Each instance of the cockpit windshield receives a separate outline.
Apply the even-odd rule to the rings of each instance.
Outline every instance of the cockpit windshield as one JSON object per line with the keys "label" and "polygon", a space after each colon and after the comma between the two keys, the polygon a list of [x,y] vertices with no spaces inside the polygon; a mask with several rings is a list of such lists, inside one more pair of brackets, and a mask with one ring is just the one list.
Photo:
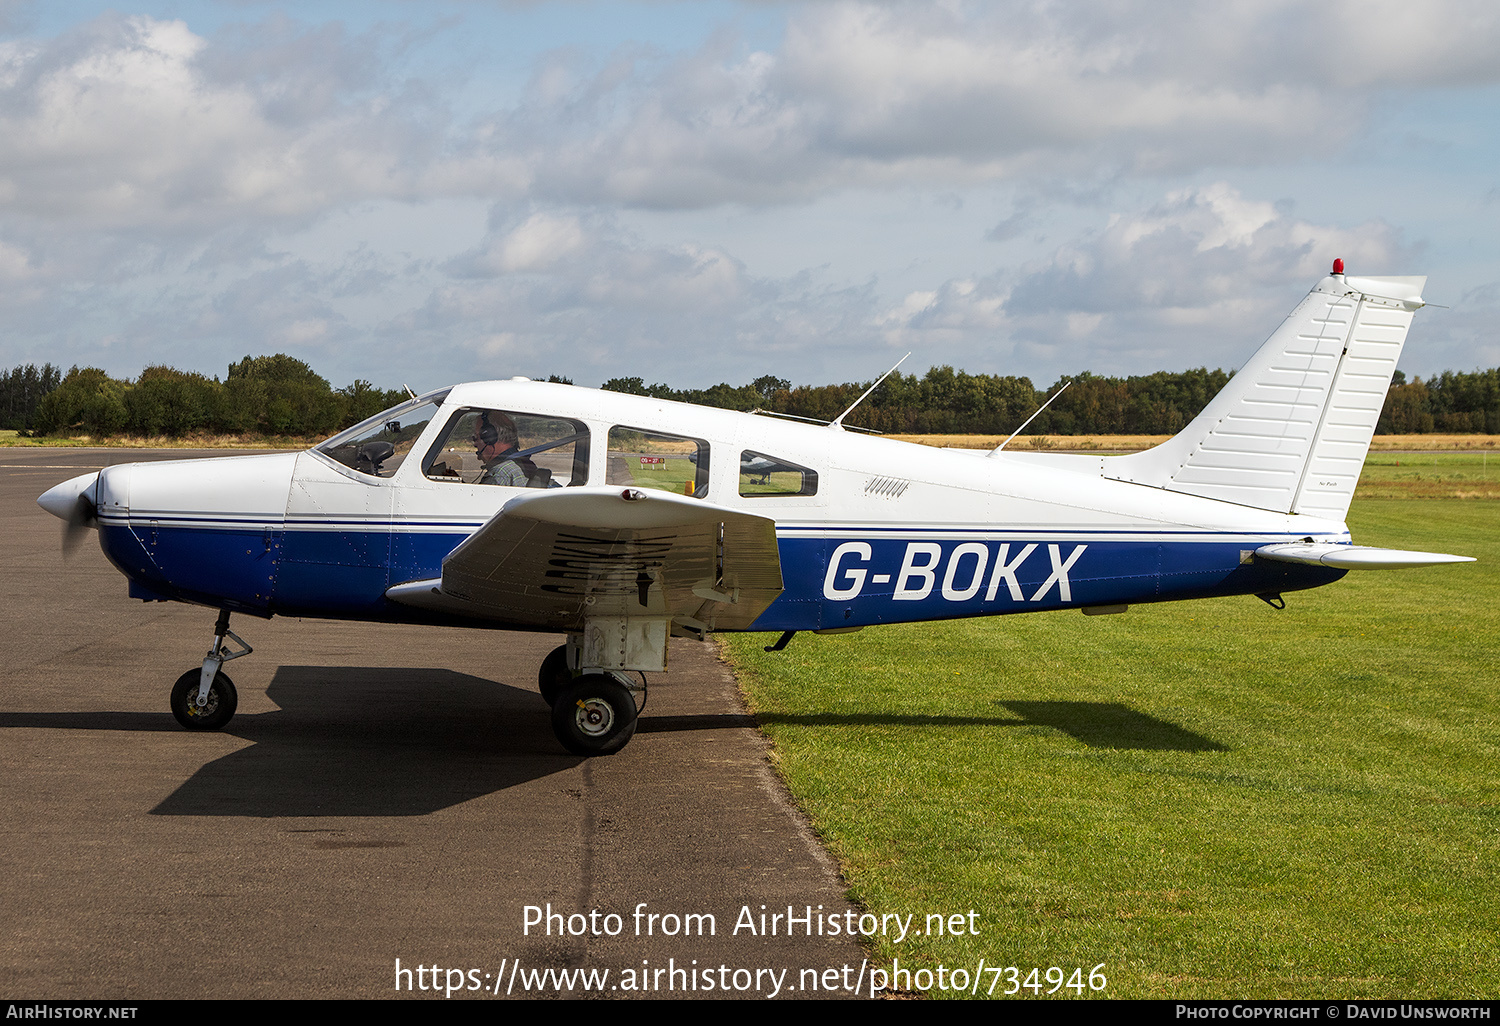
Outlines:
{"label": "cockpit windshield", "polygon": [[315,447],[316,451],[355,471],[375,477],[387,478],[392,476],[410,452],[417,439],[438,411],[449,391],[443,390],[420,396],[381,413],[334,436]]}

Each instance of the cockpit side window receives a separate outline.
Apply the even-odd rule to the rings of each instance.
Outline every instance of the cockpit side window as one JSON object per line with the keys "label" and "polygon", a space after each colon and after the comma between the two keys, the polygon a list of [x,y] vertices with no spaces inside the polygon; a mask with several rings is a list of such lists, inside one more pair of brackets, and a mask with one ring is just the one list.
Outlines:
{"label": "cockpit side window", "polygon": [[418,438],[438,412],[443,396],[423,397],[387,411],[331,438],[315,447],[316,451],[357,472],[379,478],[391,478],[407,457]]}
{"label": "cockpit side window", "polygon": [[818,486],[818,475],[816,471],[790,462],[782,458],[754,451],[746,450],[741,452],[738,491],[741,497],[806,496],[816,495]]}
{"label": "cockpit side window", "polygon": [[665,434],[637,428],[615,426],[609,431],[606,483],[671,491],[678,494],[702,498],[707,495],[709,478],[709,446],[706,440]]}
{"label": "cockpit side window", "polygon": [[424,461],[424,476],[436,481],[532,488],[566,487],[587,484],[588,472],[589,431],[580,421],[507,410],[471,408],[454,412],[447,427]]}

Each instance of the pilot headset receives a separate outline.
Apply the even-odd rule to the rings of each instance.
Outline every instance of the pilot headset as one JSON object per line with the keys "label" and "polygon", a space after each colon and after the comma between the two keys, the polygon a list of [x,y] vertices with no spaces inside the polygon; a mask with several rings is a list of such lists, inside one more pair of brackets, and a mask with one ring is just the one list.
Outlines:
{"label": "pilot headset", "polygon": [[486,448],[497,443],[499,439],[499,429],[490,422],[488,414],[481,414],[480,422],[477,432],[477,436]]}
{"label": "pilot headset", "polygon": [[476,434],[486,447],[502,442],[512,447],[518,446],[518,437],[515,427],[508,418],[499,413],[501,423],[497,425],[491,421],[489,413],[482,413],[480,421]]}

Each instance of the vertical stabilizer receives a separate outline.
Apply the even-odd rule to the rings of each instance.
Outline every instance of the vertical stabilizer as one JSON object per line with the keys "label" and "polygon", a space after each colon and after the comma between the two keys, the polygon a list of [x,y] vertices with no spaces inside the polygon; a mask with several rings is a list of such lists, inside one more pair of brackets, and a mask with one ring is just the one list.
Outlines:
{"label": "vertical stabilizer", "polygon": [[1337,272],[1322,280],[1228,384],[1180,434],[1151,450],[1105,461],[1105,477],[1258,508],[1341,520],[1345,517],[1415,310],[1421,307],[1425,277],[1352,277]]}

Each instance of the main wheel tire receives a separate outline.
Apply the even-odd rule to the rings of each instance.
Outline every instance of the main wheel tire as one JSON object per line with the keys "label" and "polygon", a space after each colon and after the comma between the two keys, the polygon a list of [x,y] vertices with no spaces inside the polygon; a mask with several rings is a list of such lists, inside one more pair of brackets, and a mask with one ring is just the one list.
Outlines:
{"label": "main wheel tire", "polygon": [[637,723],[637,709],[630,691],[608,676],[597,673],[578,678],[562,690],[553,707],[552,724],[558,740],[572,754],[583,756],[609,755],[619,751],[633,736]]}
{"label": "main wheel tire", "polygon": [[575,680],[575,675],[567,666],[567,646],[559,646],[547,655],[541,665],[538,673],[540,693],[549,706],[555,706],[563,690]]}
{"label": "main wheel tire", "polygon": [[206,704],[200,707],[196,702],[201,679],[201,668],[196,668],[183,674],[172,687],[170,704],[173,715],[182,726],[189,730],[204,731],[221,729],[231,720],[237,708],[237,692],[230,678],[221,671],[217,673],[211,685]]}

